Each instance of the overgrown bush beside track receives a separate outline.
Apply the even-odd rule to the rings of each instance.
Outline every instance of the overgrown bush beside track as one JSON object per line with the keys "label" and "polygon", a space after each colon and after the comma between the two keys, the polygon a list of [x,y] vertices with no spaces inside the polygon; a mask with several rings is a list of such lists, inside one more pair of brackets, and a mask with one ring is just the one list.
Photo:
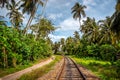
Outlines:
{"label": "overgrown bush beside track", "polygon": [[34,36],[30,34],[29,34],[26,36],[25,36],[21,33],[19,32],[14,28],[2,26],[0,26],[0,66],[1,68],[16,67],[16,65],[23,64],[27,64],[31,61],[33,61],[40,58],[49,57],[52,53],[52,49],[50,45],[45,39],[41,38],[40,39],[36,41],[34,40]]}

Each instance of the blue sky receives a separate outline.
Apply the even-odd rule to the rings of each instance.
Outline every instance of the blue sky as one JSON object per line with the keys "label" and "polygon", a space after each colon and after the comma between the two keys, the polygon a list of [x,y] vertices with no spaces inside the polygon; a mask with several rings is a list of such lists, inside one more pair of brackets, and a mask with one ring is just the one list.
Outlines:
{"label": "blue sky", "polygon": [[[52,21],[55,27],[62,27],[58,29],[54,32],[55,33],[49,35],[53,41],[57,41],[61,39],[59,38],[67,38],[69,36],[73,36],[74,31],[79,31],[79,22],[76,20],[75,20],[72,18],[71,9],[74,5],[77,1],[78,2],[83,5],[85,5],[88,7],[85,10],[87,18],[88,17],[94,18],[93,17],[97,20],[97,21],[101,19],[105,19],[106,16],[110,16],[114,13],[115,9],[116,0],[48,0],[48,1],[44,14],[45,18],[46,17]],[[0,14],[5,16],[7,15],[5,15],[8,11],[4,9],[1,9],[0,12]],[[29,17],[27,14],[25,14],[24,25],[26,24]],[[40,8],[37,12],[39,15],[41,11],[40,11],[41,9]],[[32,24],[36,23],[35,22],[35,20],[33,20]],[[85,19],[84,17],[81,21],[81,23],[83,19]]]}
{"label": "blue sky", "polygon": [[[69,36],[73,36],[74,31],[79,31],[80,25],[79,27],[79,22],[76,20],[75,20],[72,18],[71,9],[74,5],[77,1],[78,2],[83,5],[85,5],[88,7],[85,10],[87,18],[88,17],[94,18],[93,17],[97,20],[97,21],[101,19],[105,19],[106,16],[110,16],[114,13],[115,9],[116,0],[49,0],[47,6],[46,5],[46,10],[45,15],[52,20],[55,25],[56,26],[61,27],[61,28],[55,31],[54,34],[52,34],[49,36],[53,38],[52,39],[56,41],[57,39],[58,41],[61,37],[65,38]],[[82,20],[81,21],[82,23]]]}

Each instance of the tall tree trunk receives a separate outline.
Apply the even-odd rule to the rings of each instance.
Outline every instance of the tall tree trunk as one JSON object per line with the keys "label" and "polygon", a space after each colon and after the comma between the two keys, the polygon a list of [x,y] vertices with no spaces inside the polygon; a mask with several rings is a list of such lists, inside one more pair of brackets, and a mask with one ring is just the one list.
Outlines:
{"label": "tall tree trunk", "polygon": [[26,34],[26,33],[29,28],[32,21],[38,8],[39,6],[39,2],[41,1],[38,0],[38,2],[35,6],[37,5],[38,6],[33,8],[35,9],[33,9],[30,17],[27,24],[25,29],[24,29],[23,33]]}
{"label": "tall tree trunk", "polygon": [[79,17],[79,22],[81,28],[81,24],[80,19]]}
{"label": "tall tree trunk", "polygon": [[23,29],[23,34],[26,34],[26,32],[28,28],[28,24],[29,24],[32,17],[32,15],[30,15],[30,17],[28,21],[24,30]]}
{"label": "tall tree trunk", "polygon": [[7,56],[5,48],[6,47],[2,47],[4,58],[3,56],[3,60],[4,64],[3,62],[4,66],[3,64],[4,68],[8,67],[8,63]]}
{"label": "tall tree trunk", "polygon": [[16,64],[17,60],[14,56],[12,59],[12,63],[13,67],[16,67]]}
{"label": "tall tree trunk", "polygon": [[[46,0],[46,1],[43,8],[42,12],[40,16],[40,19],[38,20],[40,21],[42,17],[43,13],[44,15],[45,8],[47,4],[48,0]],[[39,32],[39,28],[40,22],[39,22],[38,27],[37,34]],[[36,36],[35,39],[36,41],[38,37],[38,34],[34,35]]]}
{"label": "tall tree trunk", "polygon": [[26,34],[28,29],[30,25],[32,20],[33,20],[34,15],[36,11],[35,10],[35,6],[31,14],[29,19],[23,32],[23,34],[27,35]]}

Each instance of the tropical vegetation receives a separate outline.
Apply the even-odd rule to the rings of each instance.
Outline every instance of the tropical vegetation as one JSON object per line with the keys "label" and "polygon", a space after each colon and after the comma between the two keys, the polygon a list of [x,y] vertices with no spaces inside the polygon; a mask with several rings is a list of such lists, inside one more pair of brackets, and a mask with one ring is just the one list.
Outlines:
{"label": "tropical vegetation", "polygon": [[[102,69],[107,67],[110,69],[114,68],[114,72],[110,74],[115,75],[115,77],[110,78],[113,79],[119,79],[120,71],[120,57],[117,55],[120,55],[120,0],[117,0],[117,3],[115,7],[115,12],[110,16],[106,16],[106,19],[97,21],[96,22],[95,18],[87,17],[86,16],[85,11],[84,9],[88,7],[77,2],[71,9],[71,13],[73,14],[73,18],[75,19],[79,19],[80,26],[79,30],[74,32],[73,37],[68,37],[67,39],[61,38],[61,40],[57,42],[53,43],[48,35],[54,32],[57,28],[53,25],[52,21],[46,18],[42,17],[42,13],[43,14],[48,0],[44,1],[40,0],[22,0],[18,1],[14,0],[0,0],[0,8],[5,8],[10,11],[6,14],[9,18],[10,22],[5,21],[5,16],[0,16],[0,69],[4,69],[8,68],[15,67],[18,65],[24,65],[37,60],[38,59],[42,59],[48,57],[49,57],[54,54],[71,55],[75,59],[77,59],[78,63],[82,64],[90,68],[85,64],[84,60],[87,61],[86,59],[90,60],[94,63],[87,64],[90,66],[94,66],[96,65],[95,69],[102,67]],[[39,17],[38,15],[37,18],[38,18],[36,23],[31,25],[32,20],[35,18],[35,15],[40,4],[43,9],[42,12]],[[24,15],[25,13],[29,15],[30,17],[26,25],[23,25],[23,20],[25,16]],[[102,79],[111,79],[107,77],[103,78],[104,75],[102,75]],[[84,17],[86,17],[86,19],[87,20],[80,20]],[[12,23],[9,26],[8,23]],[[95,60],[99,62],[96,63]],[[106,72],[102,74],[107,74],[106,73]],[[82,24],[80,23],[83,22]],[[79,34],[81,33],[82,35]]]}
{"label": "tropical vegetation", "polygon": [[[45,3],[39,0],[30,0],[32,1],[24,0],[20,1],[10,0],[0,0],[0,2],[1,8],[5,8],[10,11],[7,13],[7,17],[8,15],[10,20],[11,25],[9,26],[8,26],[6,21],[4,20],[4,16],[0,16],[0,68],[6,68],[15,67],[18,65],[22,65],[29,64],[29,62],[31,62],[41,58],[49,57],[53,54],[52,47],[53,43],[52,45],[50,38],[47,36],[51,33],[56,29],[53,25],[51,21],[46,18],[39,19],[37,23],[32,25],[31,26],[29,22],[29,26],[25,27],[24,29],[23,25],[23,21],[24,17],[23,15],[26,11],[30,16],[31,14],[33,19],[35,17],[34,15],[36,12],[38,6],[41,5],[43,6],[44,4]],[[28,31],[27,32],[27,35],[25,35],[24,31]],[[20,11],[22,8],[22,12]],[[31,19],[31,16],[30,17]]]}
{"label": "tropical vegetation", "polygon": [[[86,20],[83,20],[83,24],[80,25],[79,31],[75,31],[73,35],[75,36],[71,37],[69,37],[65,40],[61,43],[63,40],[62,38],[60,42],[61,44],[57,45],[59,46],[62,45],[62,48],[66,49],[61,51],[64,52],[65,52],[66,55],[70,55],[74,56],[73,59],[75,59],[78,63],[82,64],[90,69],[94,72],[94,71],[94,69],[98,69],[99,67],[100,69],[105,68],[102,70],[105,70],[105,73],[99,72],[100,71],[95,71],[99,73],[97,75],[103,80],[109,79],[110,80],[114,80],[112,79],[118,80],[120,77],[119,78],[120,72],[120,67],[119,69],[120,63],[119,61],[120,57],[117,55],[120,55],[120,39],[119,35],[120,31],[119,29],[120,23],[120,14],[119,16],[120,10],[120,1],[118,0],[117,0],[116,9],[116,11],[111,16],[107,16],[106,19],[97,21],[94,19],[96,18],[86,17]],[[85,16],[85,11],[83,10],[87,7],[80,5],[82,4],[76,3],[72,8],[73,18],[75,19],[79,18],[79,22],[81,22],[81,15]],[[109,64],[105,63],[106,64],[105,66],[101,64],[94,62],[96,61],[100,61],[107,62],[105,61],[109,62]],[[84,64],[86,59],[91,60],[96,60],[91,62],[93,62],[94,63],[88,62],[88,64]],[[79,34],[80,32],[82,35],[81,37]],[[106,70],[108,66],[109,70]],[[109,75],[105,74],[108,72]],[[93,68],[91,67],[95,66],[97,66]],[[110,70],[113,68],[115,70]],[[105,76],[109,76],[110,77],[105,77]],[[101,68],[100,67],[101,65]]]}

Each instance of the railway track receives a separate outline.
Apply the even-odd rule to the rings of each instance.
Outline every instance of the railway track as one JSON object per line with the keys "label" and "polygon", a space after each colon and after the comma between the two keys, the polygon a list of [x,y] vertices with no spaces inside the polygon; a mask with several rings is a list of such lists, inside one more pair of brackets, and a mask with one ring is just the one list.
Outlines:
{"label": "railway track", "polygon": [[75,62],[70,58],[68,57],[64,57],[64,63],[62,64],[61,71],[60,69],[58,76],[57,74],[56,80],[86,80],[86,78],[82,73]]}

